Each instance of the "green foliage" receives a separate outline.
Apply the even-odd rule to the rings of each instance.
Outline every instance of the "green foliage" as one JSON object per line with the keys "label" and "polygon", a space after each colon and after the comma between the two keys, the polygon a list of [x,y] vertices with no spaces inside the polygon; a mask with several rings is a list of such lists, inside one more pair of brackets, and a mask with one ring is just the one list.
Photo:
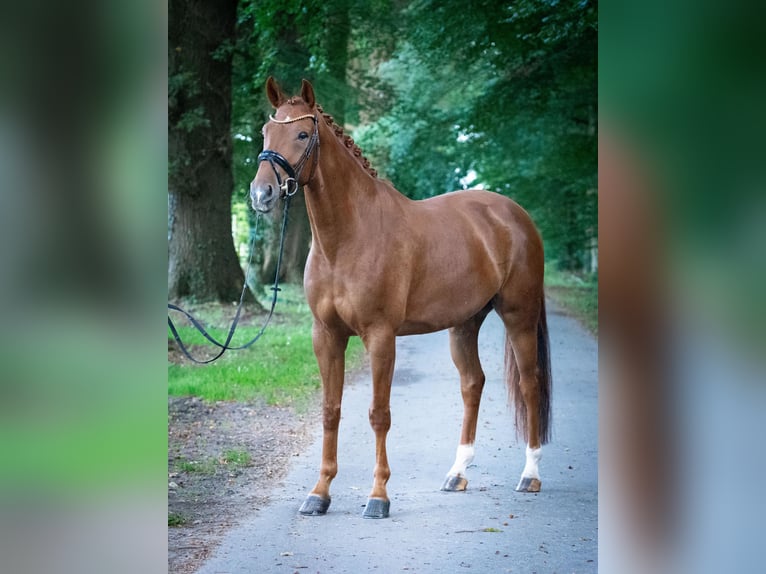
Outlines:
{"label": "green foliage", "polygon": [[460,187],[460,180],[473,165],[464,148],[458,140],[461,133],[459,120],[474,93],[473,89],[464,85],[452,66],[436,69],[429,68],[423,61],[419,52],[413,45],[406,43],[400,45],[395,56],[378,67],[378,76],[389,84],[393,98],[391,108],[375,122],[359,128],[355,135],[368,156],[384,177],[392,180],[397,188],[411,198],[420,199],[451,191]]}
{"label": "green foliage", "polygon": [[180,111],[183,107],[182,102],[199,95],[200,91],[198,79],[192,72],[182,71],[168,76],[168,98],[169,118],[177,128],[189,133],[200,127],[210,127],[210,120],[206,117],[204,106],[200,105],[193,108]]}
{"label": "green foliage", "polygon": [[210,123],[209,119],[205,117],[205,113],[204,106],[200,105],[185,112],[182,115],[176,125],[180,129],[189,132],[201,127],[209,127]]}

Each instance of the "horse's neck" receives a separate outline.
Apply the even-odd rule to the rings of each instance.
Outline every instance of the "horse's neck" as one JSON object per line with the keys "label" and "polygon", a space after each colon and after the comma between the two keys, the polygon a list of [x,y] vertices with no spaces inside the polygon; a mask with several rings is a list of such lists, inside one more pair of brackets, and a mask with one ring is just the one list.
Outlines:
{"label": "horse's neck", "polygon": [[333,259],[342,245],[357,241],[360,236],[370,232],[370,219],[380,219],[380,209],[385,209],[397,198],[388,191],[383,184],[369,175],[355,158],[349,153],[332,133],[327,130],[320,137],[321,145],[319,162],[314,180],[306,186],[306,201],[315,249],[329,259]]}

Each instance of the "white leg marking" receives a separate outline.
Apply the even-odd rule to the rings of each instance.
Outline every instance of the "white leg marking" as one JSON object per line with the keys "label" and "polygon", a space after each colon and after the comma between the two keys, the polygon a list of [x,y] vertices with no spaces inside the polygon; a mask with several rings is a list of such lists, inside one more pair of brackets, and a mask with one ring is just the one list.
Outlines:
{"label": "white leg marking", "polygon": [[524,469],[522,473],[522,478],[535,478],[539,480],[539,463],[542,455],[541,448],[531,449],[528,445],[526,448],[526,461]]}
{"label": "white leg marking", "polygon": [[475,452],[473,443],[469,444],[460,444],[457,448],[457,452],[455,462],[449,471],[447,476],[458,476],[465,477],[465,473],[467,468],[471,463],[473,461]]}

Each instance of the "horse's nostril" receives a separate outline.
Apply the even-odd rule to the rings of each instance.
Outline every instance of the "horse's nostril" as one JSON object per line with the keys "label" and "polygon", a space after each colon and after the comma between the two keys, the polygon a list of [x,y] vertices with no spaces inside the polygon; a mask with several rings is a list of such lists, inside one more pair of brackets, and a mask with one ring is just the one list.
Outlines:
{"label": "horse's nostril", "polygon": [[271,200],[274,194],[274,187],[269,184],[265,185],[259,186],[252,185],[250,189],[250,197],[253,202],[258,203],[267,202]]}

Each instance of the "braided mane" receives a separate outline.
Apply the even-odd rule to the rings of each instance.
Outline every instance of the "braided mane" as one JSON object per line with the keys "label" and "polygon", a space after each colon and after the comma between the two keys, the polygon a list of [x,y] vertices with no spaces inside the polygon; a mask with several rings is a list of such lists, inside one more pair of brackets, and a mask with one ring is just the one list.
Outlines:
{"label": "braided mane", "polygon": [[360,164],[363,169],[374,178],[377,178],[377,170],[371,167],[369,160],[364,156],[359,146],[355,144],[353,138],[348,135],[344,135],[344,129],[334,121],[333,116],[324,112],[320,104],[316,104],[317,109],[320,113],[328,125]]}

